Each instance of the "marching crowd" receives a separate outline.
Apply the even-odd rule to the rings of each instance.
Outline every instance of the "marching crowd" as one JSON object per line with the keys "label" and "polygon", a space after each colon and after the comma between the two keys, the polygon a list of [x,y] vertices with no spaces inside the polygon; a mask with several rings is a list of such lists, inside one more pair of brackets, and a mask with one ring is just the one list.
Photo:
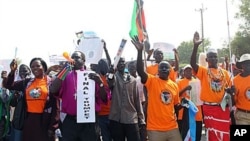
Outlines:
{"label": "marching crowd", "polygon": [[[190,63],[184,67],[179,71],[179,63],[178,52],[174,48],[175,60],[164,60],[163,52],[159,49],[152,50],[148,52],[148,58],[154,57],[153,64],[148,65],[143,58],[144,49],[145,45],[136,37],[130,39],[137,51],[137,59],[133,61],[126,61],[124,57],[120,58],[116,68],[111,64],[111,60],[105,42],[103,47],[105,52],[106,57],[89,66],[85,66],[85,56],[84,52],[78,51],[74,51],[71,55],[72,62],[67,62],[63,64],[48,66],[44,60],[38,57],[31,60],[29,66],[23,64],[19,66],[14,58],[10,65],[10,72],[4,71],[1,72],[2,84],[0,91],[0,141],[102,141],[182,141],[186,140],[201,141],[202,129],[204,123],[207,141],[230,141],[230,125],[250,125],[250,83],[245,83],[250,81],[250,53],[243,54],[235,64],[233,64],[225,60],[226,65],[222,67],[218,65],[218,54],[216,49],[208,49],[205,55],[205,65],[197,61],[197,55],[198,48],[202,41],[196,31],[193,38],[193,50],[190,56]],[[88,74],[88,78],[95,81],[95,122],[83,123],[77,123],[77,84],[79,77],[78,72],[83,72],[90,69],[92,72]]]}

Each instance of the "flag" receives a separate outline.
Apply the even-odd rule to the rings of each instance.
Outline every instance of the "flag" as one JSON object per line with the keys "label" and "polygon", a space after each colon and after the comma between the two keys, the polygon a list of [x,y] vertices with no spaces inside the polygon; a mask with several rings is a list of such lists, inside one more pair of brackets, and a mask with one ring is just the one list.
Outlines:
{"label": "flag", "polygon": [[188,100],[188,108],[184,107],[183,114],[182,124],[181,131],[181,135],[184,141],[195,141],[196,139],[196,123],[195,116],[198,111],[198,109],[195,105],[191,100]]}
{"label": "flag", "polygon": [[147,39],[146,26],[144,13],[143,6],[143,1],[141,0],[135,0],[134,2],[134,6],[132,15],[131,24],[131,28],[129,34],[132,39],[134,36],[138,36],[138,37],[140,41],[145,41],[146,37]]}

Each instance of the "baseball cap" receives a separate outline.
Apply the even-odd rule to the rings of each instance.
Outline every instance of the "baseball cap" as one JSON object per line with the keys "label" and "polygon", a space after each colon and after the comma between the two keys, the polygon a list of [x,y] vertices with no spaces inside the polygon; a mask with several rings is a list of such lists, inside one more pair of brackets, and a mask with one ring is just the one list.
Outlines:
{"label": "baseball cap", "polygon": [[192,69],[191,65],[187,64],[189,65],[184,66],[183,69],[184,70],[188,68],[191,68]]}

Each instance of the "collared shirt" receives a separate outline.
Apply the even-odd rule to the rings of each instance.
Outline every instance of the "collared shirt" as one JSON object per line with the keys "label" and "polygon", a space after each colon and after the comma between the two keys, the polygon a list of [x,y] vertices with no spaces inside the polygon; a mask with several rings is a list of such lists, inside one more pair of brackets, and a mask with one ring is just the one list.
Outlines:
{"label": "collared shirt", "polygon": [[[73,71],[69,72],[66,77],[62,84],[60,91],[60,96],[62,100],[62,103],[61,108],[62,112],[66,113],[70,115],[75,116],[77,113],[77,101],[76,97],[77,85],[77,73],[74,69]],[[99,94],[100,92],[100,86],[97,84],[95,84],[96,93],[95,94],[95,108],[96,112],[99,112],[101,108],[101,99]],[[106,91],[109,92],[109,90],[105,88]],[[82,71],[84,71],[84,69],[79,70]]]}
{"label": "collared shirt", "polygon": [[113,120],[121,123],[128,124],[133,124],[138,123],[138,117],[140,120],[140,122],[145,123],[143,111],[138,92],[136,79],[134,77],[130,76],[130,80],[125,81],[119,72],[116,72],[115,76],[114,77],[114,86],[112,92],[112,99],[110,112],[109,117],[110,120]]}

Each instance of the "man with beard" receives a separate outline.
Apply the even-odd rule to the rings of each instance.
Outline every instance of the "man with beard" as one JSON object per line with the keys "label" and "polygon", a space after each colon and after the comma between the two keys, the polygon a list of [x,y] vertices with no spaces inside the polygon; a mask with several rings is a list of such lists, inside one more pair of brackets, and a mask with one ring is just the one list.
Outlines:
{"label": "man with beard", "polygon": [[140,42],[137,37],[132,38],[132,42],[136,48],[138,52],[137,59],[137,70],[138,74],[141,78],[141,82],[144,84],[147,89],[148,93],[148,98],[147,121],[147,129],[149,140],[152,141],[156,140],[159,141],[182,141],[178,127],[174,106],[178,105],[180,104],[179,97],[179,90],[177,84],[169,79],[169,75],[171,67],[169,63],[165,61],[159,62],[158,69],[158,76],[153,75],[145,72],[143,68],[142,54],[143,48],[143,43]]}

